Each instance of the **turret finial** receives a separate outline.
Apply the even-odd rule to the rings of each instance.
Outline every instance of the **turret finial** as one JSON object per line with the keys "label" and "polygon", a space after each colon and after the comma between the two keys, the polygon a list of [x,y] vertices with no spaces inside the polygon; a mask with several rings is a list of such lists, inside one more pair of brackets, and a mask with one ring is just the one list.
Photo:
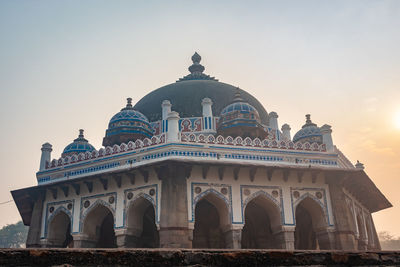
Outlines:
{"label": "turret finial", "polygon": [[132,98],[128,97],[130,98],[127,98],[127,103],[126,107],[131,108],[132,106]]}
{"label": "turret finial", "polygon": [[77,137],[82,138],[84,137],[84,130],[83,129],[79,129],[79,136]]}
{"label": "turret finial", "polygon": [[306,124],[311,124],[312,122],[310,118],[311,115],[309,114],[304,115],[306,116]]}
{"label": "turret finial", "polygon": [[200,63],[201,59],[201,57],[196,51],[193,56],[191,58],[194,64],[195,63]]}
{"label": "turret finial", "polygon": [[241,96],[240,89],[238,86],[236,89],[235,96],[233,102],[239,102],[243,101],[243,98]]}

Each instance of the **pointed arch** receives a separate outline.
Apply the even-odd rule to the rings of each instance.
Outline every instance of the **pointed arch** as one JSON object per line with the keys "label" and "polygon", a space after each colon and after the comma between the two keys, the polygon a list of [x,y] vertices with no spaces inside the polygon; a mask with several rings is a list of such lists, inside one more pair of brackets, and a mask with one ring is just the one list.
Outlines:
{"label": "pointed arch", "polygon": [[280,248],[276,239],[275,233],[280,231],[282,227],[283,217],[281,213],[281,205],[277,200],[265,191],[260,190],[248,197],[244,204],[244,226],[242,230],[242,248],[270,249],[275,248]]}
{"label": "pointed arch", "polygon": [[153,199],[148,195],[143,193],[139,193],[134,199],[132,199],[129,203],[126,209],[125,226],[126,224],[127,234],[131,238],[128,238],[127,247],[146,248],[152,248],[159,247],[159,236],[156,223],[156,219],[157,215],[156,206]]}
{"label": "pointed arch", "polygon": [[93,247],[116,247],[115,232],[114,233],[115,221],[115,212],[111,205],[103,200],[99,199],[93,204],[89,207],[82,217],[82,222],[83,226],[81,231],[86,237],[88,242],[88,246]]}
{"label": "pointed arch", "polygon": [[193,202],[194,220],[195,223],[193,233],[193,248],[226,248],[226,243],[224,234],[231,228],[231,206],[223,194],[220,193],[214,189],[208,189],[196,197]]}
{"label": "pointed arch", "polygon": [[72,223],[72,215],[65,207],[61,206],[56,209],[48,219],[47,228],[47,242],[49,247],[67,247],[73,240],[71,235]]}

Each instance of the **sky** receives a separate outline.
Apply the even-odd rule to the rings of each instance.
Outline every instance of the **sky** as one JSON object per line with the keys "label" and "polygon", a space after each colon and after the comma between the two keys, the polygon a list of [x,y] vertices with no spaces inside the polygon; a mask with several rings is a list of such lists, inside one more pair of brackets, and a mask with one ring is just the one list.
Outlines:
{"label": "sky", "polygon": [[[319,125],[328,124],[332,126],[334,144],[354,163],[358,160],[365,164],[366,173],[395,207],[374,213],[376,228],[400,237],[400,193],[400,1],[371,0],[315,1],[127,1],[12,1],[2,0],[0,5],[0,166],[2,173],[0,180],[0,204],[11,199],[11,190],[35,185],[42,144],[49,141],[53,146],[52,156],[58,159],[64,147],[77,137],[78,129],[85,128],[85,136],[96,148],[100,148],[109,119],[125,105],[127,97],[132,97],[134,103],[153,90],[173,82],[187,74],[191,55],[196,51],[200,54],[206,73],[222,81],[244,89],[257,98],[268,112],[278,112],[280,125],[287,123],[292,127],[292,137],[305,121],[304,115],[310,113],[313,121]],[[11,202],[0,205],[0,227],[21,220],[15,205]]]}

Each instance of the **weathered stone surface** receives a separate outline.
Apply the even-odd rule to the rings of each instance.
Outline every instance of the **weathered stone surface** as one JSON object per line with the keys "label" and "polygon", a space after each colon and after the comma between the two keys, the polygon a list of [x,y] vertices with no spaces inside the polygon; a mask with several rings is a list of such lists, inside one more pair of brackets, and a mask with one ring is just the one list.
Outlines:
{"label": "weathered stone surface", "polygon": [[354,252],[326,251],[294,251],[272,250],[212,250],[190,249],[75,249],[0,249],[0,266],[113,266],[228,266],[300,266],[307,265],[322,266],[326,265],[333,266],[400,266],[400,252],[364,252],[360,253]]}

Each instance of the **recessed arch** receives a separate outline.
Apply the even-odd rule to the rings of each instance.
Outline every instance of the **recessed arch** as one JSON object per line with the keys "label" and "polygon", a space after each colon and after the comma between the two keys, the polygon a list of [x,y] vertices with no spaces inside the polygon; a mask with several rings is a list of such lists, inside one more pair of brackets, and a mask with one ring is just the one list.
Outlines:
{"label": "recessed arch", "polygon": [[92,206],[88,208],[83,217],[83,224],[82,233],[86,236],[87,240],[86,246],[90,247],[107,248],[112,247],[116,247],[116,242],[114,228],[115,221],[114,212],[112,208],[109,204],[102,200],[97,200]]}
{"label": "recessed arch", "polygon": [[274,233],[279,231],[282,227],[282,218],[280,205],[277,204],[274,198],[264,191],[258,191],[245,200],[244,215],[244,219],[245,223],[242,232],[242,248],[270,249],[275,248],[280,248],[279,243],[274,234]]}
{"label": "recessed arch", "polygon": [[126,222],[127,234],[130,238],[127,238],[127,247],[146,248],[154,248],[159,247],[159,236],[156,223],[156,210],[154,201],[145,194],[140,194],[131,201],[129,203],[127,209]]}
{"label": "recessed arch", "polygon": [[72,245],[73,238],[71,237],[72,219],[71,215],[65,207],[61,206],[54,211],[48,220],[47,238],[47,242],[49,247],[60,247],[64,248]]}
{"label": "recessed arch", "polygon": [[231,221],[230,206],[227,202],[226,198],[220,193],[213,189],[209,189],[197,197],[194,202],[194,218],[195,222],[193,234],[193,248],[226,248],[226,243],[224,239],[224,234],[231,226]]}
{"label": "recessed arch", "polygon": [[295,233],[295,249],[305,249],[309,250],[318,249],[329,249],[330,243],[325,236],[322,236],[327,234],[328,223],[326,216],[325,209],[317,199],[310,194],[307,193],[307,195],[303,196],[300,200],[296,202],[295,211],[295,220],[296,224]]}

